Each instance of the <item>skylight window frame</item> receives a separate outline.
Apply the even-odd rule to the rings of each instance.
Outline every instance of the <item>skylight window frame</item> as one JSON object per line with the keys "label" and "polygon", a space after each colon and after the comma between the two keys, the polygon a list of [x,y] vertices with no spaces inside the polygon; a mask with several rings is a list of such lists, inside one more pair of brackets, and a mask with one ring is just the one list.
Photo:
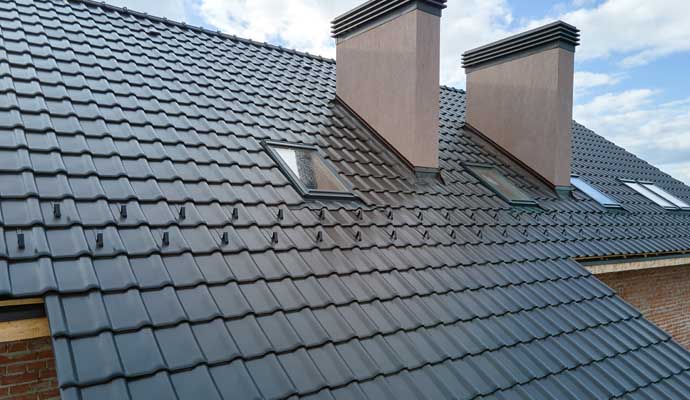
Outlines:
{"label": "skylight window frame", "polygon": [[[652,202],[657,205],[667,210],[674,211],[690,211],[690,205],[683,200],[676,197],[657,185],[655,182],[645,180],[625,179],[618,179],[628,187]],[[638,190],[635,186],[642,188],[642,190]],[[657,198],[661,199],[660,203]],[[683,202],[683,205],[678,204]],[[668,205],[662,204],[667,203]]]}
{"label": "skylight window frame", "polygon": [[679,209],[685,211],[690,211],[690,204],[683,200],[673,195],[664,189],[652,182],[641,181],[640,184],[657,195],[661,197],[665,200],[671,203]]}
{"label": "skylight window frame", "polygon": [[[595,187],[588,181],[584,179],[578,174],[571,174],[570,182],[572,186],[603,207],[609,209],[623,209],[623,206],[617,200],[606,194],[605,194]],[[580,187],[573,183],[573,179],[576,179],[583,183],[586,189]],[[604,203],[597,198],[597,196],[601,196],[611,201],[609,202]],[[588,192],[589,191],[596,193],[596,196]]]}
{"label": "skylight window frame", "polygon": [[[498,168],[494,165],[472,162],[466,162],[462,164],[468,172],[487,188],[508,204],[515,206],[540,207],[539,203],[530,196],[521,188],[516,185]],[[495,170],[506,179],[508,183],[512,185],[515,189],[524,194],[524,196],[530,198],[530,200],[512,199],[503,193],[491,183],[487,181],[484,177],[477,173],[473,168],[482,168]]]}
{"label": "skylight window frame", "polygon": [[[313,145],[302,144],[271,140],[263,140],[262,145],[271,158],[277,163],[280,170],[288,179],[292,185],[300,194],[303,198],[310,199],[333,200],[360,200],[352,191],[352,186],[340,177],[337,169],[332,162],[324,157],[317,146]],[[291,149],[299,149],[313,151],[315,155],[319,157],[324,166],[345,190],[343,191],[338,191],[318,189],[311,189],[305,186],[300,177],[296,175],[280,154],[277,153],[276,147]]]}

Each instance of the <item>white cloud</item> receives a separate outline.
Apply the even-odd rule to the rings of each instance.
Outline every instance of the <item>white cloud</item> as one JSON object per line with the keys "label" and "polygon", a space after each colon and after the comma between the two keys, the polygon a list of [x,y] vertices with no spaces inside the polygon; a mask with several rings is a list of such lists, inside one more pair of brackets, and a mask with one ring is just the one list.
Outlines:
{"label": "white cloud", "polygon": [[612,86],[617,84],[622,80],[622,76],[619,74],[615,74],[597,73],[585,71],[576,71],[574,75],[574,83],[575,97],[577,98],[587,93],[592,88],[604,86]]}
{"label": "white cloud", "polygon": [[458,0],[449,2],[448,7],[444,10],[441,22],[441,80],[444,84],[465,88],[465,78],[464,71],[461,66],[461,55],[465,51],[481,45],[486,44],[511,34],[509,28],[513,20],[512,11],[505,0]]}
{"label": "white cloud", "polygon": [[176,21],[186,21],[185,6],[185,0],[112,0],[106,1],[114,6],[125,7],[134,11],[145,12],[155,16],[164,17]]}
{"label": "white cloud", "polygon": [[260,41],[265,41],[332,58],[335,54],[334,42],[330,35],[330,20],[339,14],[359,4],[362,0],[335,0],[329,1],[311,0],[201,0],[199,10],[201,15],[209,24],[213,25],[226,32]]}
{"label": "white cloud", "polygon": [[657,166],[663,171],[674,177],[679,180],[683,181],[690,186],[690,162],[681,162],[679,163],[662,164]]}
{"label": "white cloud", "polygon": [[618,144],[631,152],[671,173],[677,178],[690,183],[690,98],[684,100],[662,103],[658,102],[659,91],[647,89],[637,89],[616,93],[608,93],[595,97],[590,102],[574,107],[574,115],[576,120]]}
{"label": "white cloud", "polygon": [[[363,0],[289,0],[200,0],[199,14],[210,24],[226,32],[260,41],[266,41],[331,58],[335,57],[335,43],[330,37],[330,21],[336,16],[361,3]],[[512,21],[512,14],[505,0],[454,0],[446,7],[442,20],[441,59],[441,81],[446,84],[464,87],[464,73],[461,67],[461,55],[463,51],[497,39],[508,34],[507,28]]]}
{"label": "white cloud", "polygon": [[[643,65],[658,58],[674,53],[690,51],[690,26],[686,17],[690,14],[690,1],[674,0],[608,0],[594,7],[577,9],[557,17],[578,27],[581,31],[581,45],[576,52],[579,61],[616,56],[621,56],[620,65],[627,67]],[[530,26],[536,26],[554,19],[546,18],[531,22]]]}

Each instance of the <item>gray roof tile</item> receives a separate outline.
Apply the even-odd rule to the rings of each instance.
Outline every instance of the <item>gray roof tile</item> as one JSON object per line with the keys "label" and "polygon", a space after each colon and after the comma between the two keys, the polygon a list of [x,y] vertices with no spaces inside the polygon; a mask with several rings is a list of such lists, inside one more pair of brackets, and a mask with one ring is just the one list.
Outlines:
{"label": "gray roof tile", "polygon": [[141,296],[147,311],[150,316],[154,324],[161,325],[175,324],[185,320],[186,316],[181,304],[176,294],[174,289],[168,286],[158,290],[146,291],[142,292]]}
{"label": "gray roof tile", "polygon": [[83,399],[94,400],[104,399],[109,400],[115,400],[125,398],[128,396],[127,387],[125,381],[122,379],[118,379],[98,386],[94,386],[84,389],[81,394]]}
{"label": "gray roof tile", "polygon": [[131,268],[133,273],[140,288],[146,289],[149,288],[159,288],[167,285],[171,285],[172,281],[168,274],[165,266],[160,256],[156,255],[145,258],[138,258],[130,259]]}
{"label": "gray roof tile", "polygon": [[272,350],[271,344],[258,323],[254,316],[250,315],[238,320],[231,320],[226,322],[226,326],[232,337],[245,358],[250,358],[265,354]]}
{"label": "gray roof tile", "polygon": [[225,364],[210,368],[210,372],[216,383],[219,392],[224,399],[258,399],[262,398],[246,367],[242,361],[236,361],[229,364]]}
{"label": "gray roof tile", "polygon": [[77,260],[53,261],[53,269],[58,286],[61,292],[65,293],[82,291],[86,288],[96,288],[99,284],[90,258],[86,257],[82,257]]}
{"label": "gray roof tile", "polygon": [[295,387],[286,374],[276,357],[272,355],[268,355],[265,359],[259,359],[245,362],[245,364],[249,372],[257,382],[262,382],[259,388],[263,397],[267,399],[275,399],[287,396],[295,392]]}
{"label": "gray roof tile", "polygon": [[132,272],[127,258],[123,256],[117,256],[119,257],[112,258],[94,259],[93,263],[95,271],[99,281],[99,284],[102,290],[119,290],[135,286],[136,284],[136,280]]}
{"label": "gray roof tile", "polygon": [[241,316],[248,314],[252,310],[236,283],[232,282],[225,285],[211,287],[210,292],[216,304],[220,310],[223,316],[227,318]]}
{"label": "gray roof tile", "polygon": [[60,300],[65,318],[68,332],[73,335],[96,332],[107,329],[110,325],[101,294],[95,291],[84,295],[62,296]]}
{"label": "gray roof tile", "polygon": [[108,293],[103,295],[103,302],[107,311],[107,315],[113,330],[119,331],[137,329],[151,323],[140,293],[137,289],[131,289],[125,292]]}
{"label": "gray roof tile", "polygon": [[125,374],[129,376],[136,376],[150,373],[154,371],[160,370],[166,367],[162,357],[157,351],[151,351],[157,348],[157,343],[151,330],[146,328],[139,331],[117,334],[114,337],[118,352],[123,365]]}
{"label": "gray roof tile", "polygon": [[220,316],[221,314],[206,286],[198,286],[190,289],[181,289],[176,291],[177,296],[184,309],[189,320],[193,322],[211,319]]}
{"label": "gray roof tile", "polygon": [[175,398],[176,396],[168,374],[164,372],[160,372],[147,378],[145,378],[129,381],[128,384],[129,394],[133,400],[165,400]]}
{"label": "gray roof tile", "polygon": [[240,356],[241,354],[222,321],[217,319],[208,323],[192,325],[192,330],[197,341],[202,350],[206,359],[210,363],[216,363],[234,359]]}
{"label": "gray roof tile", "polygon": [[[63,398],[300,398],[323,399],[521,397],[583,397],[682,398],[690,385],[690,356],[571,259],[575,257],[686,250],[690,245],[690,225],[684,214],[667,212],[626,189],[616,178],[649,179],[680,198],[690,198],[690,189],[578,124],[573,125],[573,170],[624,205],[625,212],[611,213],[576,191],[572,198],[562,199],[464,128],[465,92],[441,88],[440,159],[446,184],[415,185],[407,168],[334,98],[335,62],[197,29],[87,1],[15,0],[0,3],[0,208],[4,241],[0,241],[0,295],[31,296],[44,294]],[[260,145],[263,139],[316,144],[352,186],[361,201],[304,201]],[[471,161],[494,165],[541,203],[538,212],[511,207],[474,179],[461,165]]]}
{"label": "gray roof tile", "polygon": [[94,336],[81,338],[71,340],[70,344],[72,356],[74,360],[74,370],[78,381],[86,384],[90,384],[107,381],[122,374],[123,370],[118,355],[112,333],[108,332],[104,332]]}
{"label": "gray roof tile", "polygon": [[153,332],[162,354],[168,367],[175,370],[194,366],[204,361],[204,358],[198,346],[188,323],[184,323],[173,327],[158,329]]}
{"label": "gray roof tile", "polygon": [[308,393],[313,392],[326,386],[326,381],[310,357],[307,351],[301,349],[294,352],[280,355],[278,359],[281,364],[295,386],[298,392],[303,393]]}
{"label": "gray roof tile", "polygon": [[183,400],[190,400],[202,398],[212,400],[221,399],[208,369],[203,365],[194,369],[173,374],[170,377],[178,399]]}

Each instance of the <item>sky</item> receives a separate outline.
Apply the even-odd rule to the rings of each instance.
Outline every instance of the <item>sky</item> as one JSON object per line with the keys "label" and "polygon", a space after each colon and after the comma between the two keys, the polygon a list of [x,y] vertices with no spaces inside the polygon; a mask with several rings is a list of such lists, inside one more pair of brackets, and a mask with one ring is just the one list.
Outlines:
{"label": "sky", "polygon": [[[690,22],[690,1],[684,0],[449,0],[441,21],[441,83],[460,88],[465,88],[465,77],[460,60],[464,51],[506,36],[559,19],[574,25],[581,30],[581,45],[576,49],[574,119],[675,177],[690,184]],[[260,41],[334,58],[336,46],[330,36],[330,20],[364,1],[356,0],[105,0],[112,4]]]}

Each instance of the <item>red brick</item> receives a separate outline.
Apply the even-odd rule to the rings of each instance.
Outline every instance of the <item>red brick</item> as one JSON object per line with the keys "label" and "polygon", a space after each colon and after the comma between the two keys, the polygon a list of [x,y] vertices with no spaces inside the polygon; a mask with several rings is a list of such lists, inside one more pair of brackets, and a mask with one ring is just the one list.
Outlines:
{"label": "red brick", "polygon": [[25,364],[21,363],[13,364],[9,363],[6,367],[6,374],[9,375],[25,372],[26,370]]}
{"label": "red brick", "polygon": [[53,354],[52,349],[48,349],[46,350],[38,351],[34,353],[31,353],[35,355],[35,359],[51,359],[53,358]]}
{"label": "red brick", "polygon": [[51,345],[50,338],[41,338],[34,340],[30,341],[27,345],[29,350],[33,351],[41,349],[43,349],[41,350],[50,349]]}
{"label": "red brick", "polygon": [[56,377],[56,370],[54,369],[41,369],[43,370],[39,370],[39,379],[42,379]]}
{"label": "red brick", "polygon": [[38,374],[35,370],[34,372],[25,372],[20,374],[10,375],[3,376],[0,380],[0,384],[8,386],[11,385],[22,383],[30,382],[38,380]]}
{"label": "red brick", "polygon": [[619,295],[637,309],[648,319],[664,330],[683,346],[690,349],[690,289],[690,266],[683,266],[611,273],[596,276],[612,288],[617,291]]}
{"label": "red brick", "polygon": [[45,360],[42,360],[38,361],[31,362],[24,364],[26,371],[36,371],[47,368],[46,367],[46,362]]}
{"label": "red brick", "polygon": [[10,394],[25,394],[32,391],[35,387],[35,383],[28,383],[30,384],[26,384],[10,386]]}
{"label": "red brick", "polygon": [[41,393],[39,394],[39,398],[40,400],[59,399],[60,394],[58,389],[53,389]]}
{"label": "red brick", "polygon": [[36,360],[38,358],[36,354],[25,352],[20,353],[6,353],[11,355],[5,359],[7,360],[5,361],[0,357],[0,363],[6,365],[11,362],[12,364],[17,363]]}
{"label": "red brick", "polygon": [[17,342],[13,342],[9,344],[7,352],[10,353],[15,353],[28,351],[28,346],[27,341],[19,341]]}
{"label": "red brick", "polygon": [[13,400],[35,400],[37,399],[36,394],[25,394],[23,395],[16,395],[11,398]]}
{"label": "red brick", "polygon": [[0,347],[0,395],[0,399],[5,400],[59,400],[59,394],[54,366],[54,359],[49,337],[32,340],[4,343]]}

